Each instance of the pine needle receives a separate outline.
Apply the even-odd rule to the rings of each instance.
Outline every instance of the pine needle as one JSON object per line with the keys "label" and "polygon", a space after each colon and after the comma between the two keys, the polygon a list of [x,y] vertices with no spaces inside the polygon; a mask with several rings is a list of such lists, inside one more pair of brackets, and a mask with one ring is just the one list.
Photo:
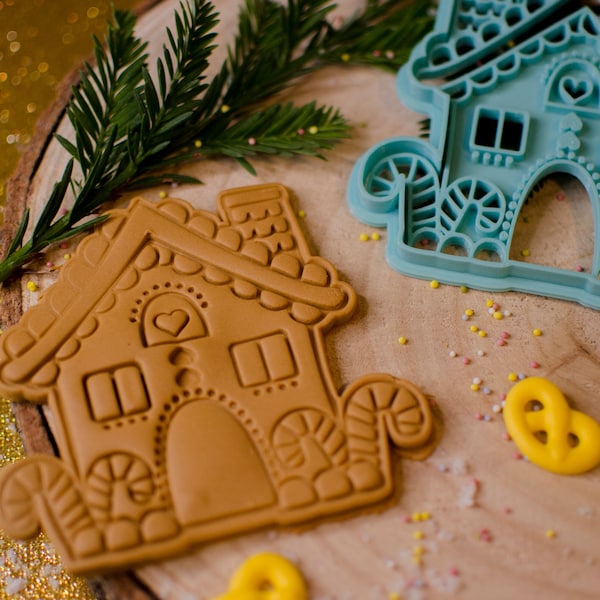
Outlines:
{"label": "pine needle", "polygon": [[[311,102],[301,106],[277,103],[277,95],[305,75],[328,64],[367,64],[394,71],[403,64],[414,44],[425,34],[433,22],[431,1],[366,0],[365,8],[337,27],[331,17],[336,4],[327,0],[246,0],[239,12],[237,33],[217,74],[209,80],[206,73],[216,42],[217,11],[209,0],[182,0],[176,13],[174,29],[166,29],[167,40],[156,63],[156,78],[151,77],[148,65],[147,43],[135,36],[136,17],[130,12],[114,11],[104,41],[93,38],[95,66],[85,63],[66,112],[74,132],[74,140],[55,135],[71,158],[51,192],[28,240],[24,238],[31,218],[28,208],[0,265],[0,284],[36,258],[49,246],[93,227],[105,218],[97,213],[105,203],[126,191],[170,183],[199,183],[197,179],[177,172],[178,166],[205,156],[232,158],[251,173],[256,173],[249,159],[259,155],[290,156],[303,155],[322,159],[335,144],[350,135],[350,126],[337,109]],[[73,194],[72,209],[59,216],[68,190]],[[76,162],[80,175],[74,176]]]}

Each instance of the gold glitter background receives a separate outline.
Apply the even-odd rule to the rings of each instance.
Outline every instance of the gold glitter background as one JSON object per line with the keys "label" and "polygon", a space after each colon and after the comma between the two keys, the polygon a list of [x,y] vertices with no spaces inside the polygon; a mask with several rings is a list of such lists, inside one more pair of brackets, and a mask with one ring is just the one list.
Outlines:
{"label": "gold glitter background", "polygon": [[[109,1],[83,2],[79,0],[0,0],[0,212],[5,204],[6,184],[31,136],[39,115],[52,100],[57,83],[69,72],[90,55],[92,44],[92,34],[102,37],[110,11]],[[84,580],[66,573],[51,545],[42,534],[29,542],[14,542],[0,532],[0,599],[25,600],[80,600],[93,598]],[[9,402],[0,397],[0,467],[24,457],[24,453]],[[134,0],[115,0],[112,4],[119,8],[129,9],[135,4]]]}

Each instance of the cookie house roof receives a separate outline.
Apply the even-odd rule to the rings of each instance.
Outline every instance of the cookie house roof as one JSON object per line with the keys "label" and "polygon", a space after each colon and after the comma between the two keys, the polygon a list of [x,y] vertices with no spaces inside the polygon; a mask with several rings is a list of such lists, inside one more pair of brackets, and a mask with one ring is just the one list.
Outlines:
{"label": "cookie house roof", "polygon": [[336,270],[324,259],[311,256],[288,200],[286,189],[278,185],[265,185],[225,192],[219,196],[219,219],[205,211],[195,210],[184,201],[168,199],[155,205],[140,198],[133,200],[129,209],[112,211],[108,220],[94,233],[83,240],[74,256],[63,268],[58,281],[45,293],[42,301],[26,313],[19,324],[3,335],[0,359],[0,386],[7,394],[21,393],[21,385],[27,387],[29,399],[40,400],[46,390],[32,391],[47,386],[55,380],[57,367],[52,361],[62,346],[73,336],[97,303],[112,289],[127,289],[137,281],[133,264],[143,248],[151,241],[168,245],[171,250],[210,266],[212,275],[241,279],[255,287],[264,308],[282,308],[281,299],[285,299],[291,307],[292,315],[300,322],[313,323],[325,316],[340,318],[351,313],[355,302],[355,293],[349,285],[338,280]]}

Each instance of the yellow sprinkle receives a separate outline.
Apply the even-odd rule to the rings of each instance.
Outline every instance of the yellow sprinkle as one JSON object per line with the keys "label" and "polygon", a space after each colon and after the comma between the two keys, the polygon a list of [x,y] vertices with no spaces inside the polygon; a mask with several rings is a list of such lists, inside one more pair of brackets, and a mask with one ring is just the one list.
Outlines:
{"label": "yellow sprinkle", "polygon": [[550,529],[546,531],[545,534],[548,539],[551,539],[556,537],[556,533],[554,530]]}
{"label": "yellow sprinkle", "polygon": [[198,139],[194,141],[194,146],[197,148],[201,148],[203,144],[203,142],[199,139]]}
{"label": "yellow sprinkle", "polygon": [[162,200],[163,199],[167,198],[167,193],[165,191],[161,191],[160,193],[159,191],[159,196]]}
{"label": "yellow sprinkle", "polygon": [[478,333],[479,337],[487,337],[487,332],[483,330],[480,330]]}
{"label": "yellow sprinkle", "polygon": [[524,257],[528,257],[530,254],[530,250],[525,248],[521,250],[521,255]]}
{"label": "yellow sprinkle", "polygon": [[418,530],[413,533],[413,537],[415,540],[419,540],[423,539],[424,535],[422,531],[421,531]]}
{"label": "yellow sprinkle", "polygon": [[472,309],[466,309],[464,312],[465,315],[469,316],[473,316],[474,314],[474,310]]}
{"label": "yellow sprinkle", "polygon": [[474,383],[470,385],[470,389],[473,391],[479,391],[480,389],[480,388],[479,384]]}
{"label": "yellow sprinkle", "polygon": [[464,286],[460,286],[460,289],[461,293],[467,293],[469,289],[468,287],[463,285]]}
{"label": "yellow sprinkle", "polygon": [[231,107],[229,105],[223,104],[220,109],[220,110],[222,113],[226,113],[230,111],[231,109]]}
{"label": "yellow sprinkle", "polygon": [[542,335],[542,331],[541,330],[536,328],[536,329],[532,330],[534,331],[532,332],[534,336],[540,336]]}
{"label": "yellow sprinkle", "polygon": [[518,376],[516,373],[512,372],[508,374],[508,380],[512,382],[517,381],[518,377]]}
{"label": "yellow sprinkle", "polygon": [[493,318],[497,320],[501,320],[504,318],[504,314],[500,311],[495,311],[493,314]]}
{"label": "yellow sprinkle", "polygon": [[480,329],[475,325],[471,325],[469,329],[470,329],[470,331],[475,333],[476,332]]}
{"label": "yellow sprinkle", "polygon": [[350,55],[347,53],[343,53],[341,56],[341,60],[344,62],[348,62],[350,59]]}
{"label": "yellow sprinkle", "polygon": [[375,232],[371,235],[371,239],[375,241],[379,241],[381,236],[380,235],[379,233]]}
{"label": "yellow sprinkle", "polygon": [[388,595],[388,600],[402,600],[402,599],[399,593],[397,592],[389,592]]}
{"label": "yellow sprinkle", "polygon": [[411,517],[412,521],[415,522],[420,521],[421,519],[421,513],[413,513]]}
{"label": "yellow sprinkle", "polygon": [[431,518],[431,516],[429,512],[420,512],[421,520],[427,520]]}
{"label": "yellow sprinkle", "polygon": [[420,545],[417,545],[413,547],[413,556],[421,556],[423,555],[425,551],[424,547]]}
{"label": "yellow sprinkle", "polygon": [[439,281],[435,280],[430,281],[430,285],[429,283],[431,289],[435,289],[439,288]]}
{"label": "yellow sprinkle", "polygon": [[300,210],[298,211],[298,215],[300,218],[304,218],[306,215],[305,211],[304,210]]}
{"label": "yellow sprinkle", "polygon": [[399,337],[398,339],[398,343],[402,345],[408,344],[407,343],[408,341],[406,337]]}
{"label": "yellow sprinkle", "polygon": [[38,291],[39,287],[38,286],[35,282],[30,280],[31,281],[28,281],[26,285],[27,289],[31,292],[35,292]]}
{"label": "yellow sprinkle", "polygon": [[361,233],[359,237],[360,241],[365,242],[369,240],[369,238],[368,234],[364,233]]}
{"label": "yellow sprinkle", "polygon": [[486,306],[489,308],[493,306],[494,305],[494,301],[491,299],[487,299],[486,302]]}
{"label": "yellow sprinkle", "polygon": [[308,129],[309,134],[313,135],[317,134],[319,130],[318,127],[313,125],[314,126],[310,126]]}
{"label": "yellow sprinkle", "polygon": [[70,260],[71,258],[71,254],[69,253],[67,253],[63,255],[64,260]]}

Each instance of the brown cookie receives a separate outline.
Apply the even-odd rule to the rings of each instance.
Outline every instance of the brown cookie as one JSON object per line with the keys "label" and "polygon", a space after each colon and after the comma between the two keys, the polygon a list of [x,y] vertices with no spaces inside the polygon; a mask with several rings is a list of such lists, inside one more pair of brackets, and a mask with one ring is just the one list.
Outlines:
{"label": "brown cookie", "polygon": [[17,325],[2,335],[0,353],[0,391],[13,398],[49,403],[60,458],[36,454],[3,469],[0,475],[0,527],[13,537],[27,538],[43,527],[70,570],[90,572],[122,568],[182,551],[192,544],[271,524],[296,524],[372,504],[389,496],[393,488],[388,439],[399,448],[412,451],[431,444],[433,420],[427,400],[413,384],[387,375],[367,375],[349,386],[341,396],[337,393],[327,362],[323,333],[351,315],[356,304],[355,294],[326,260],[311,255],[283,187],[275,184],[230,190],[220,195],[218,215],[194,209],[183,201],[169,199],[155,204],[137,198],[127,210],[115,210],[99,230],[85,238],[57,281]]}

